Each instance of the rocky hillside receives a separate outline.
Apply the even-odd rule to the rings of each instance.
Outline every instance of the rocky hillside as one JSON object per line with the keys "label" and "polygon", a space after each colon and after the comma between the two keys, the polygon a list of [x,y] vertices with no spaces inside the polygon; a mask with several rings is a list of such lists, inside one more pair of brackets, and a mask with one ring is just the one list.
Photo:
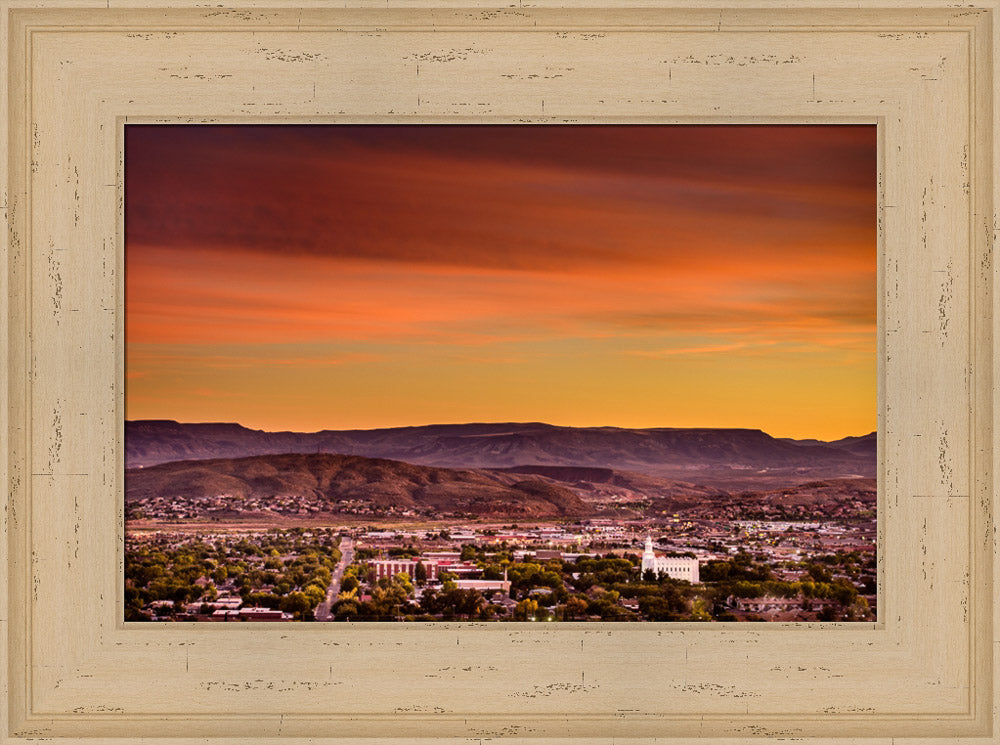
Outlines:
{"label": "rocky hillside", "polygon": [[144,505],[149,513],[158,503],[171,510],[202,515],[273,511],[295,513],[305,510],[333,513],[349,511],[360,513],[468,514],[473,516],[570,517],[587,514],[588,508],[573,491],[550,481],[520,474],[427,467],[395,461],[354,456],[313,453],[257,456],[242,458],[175,462],[127,470],[125,477],[126,506],[134,513],[135,506]]}

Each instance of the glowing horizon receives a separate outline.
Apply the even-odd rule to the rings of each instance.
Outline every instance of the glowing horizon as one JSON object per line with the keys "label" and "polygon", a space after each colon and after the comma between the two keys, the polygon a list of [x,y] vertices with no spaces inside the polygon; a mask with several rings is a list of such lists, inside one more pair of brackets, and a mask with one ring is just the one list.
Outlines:
{"label": "glowing horizon", "polygon": [[543,422],[560,426],[758,428],[774,436],[834,440],[876,429],[876,147],[874,126],[169,126],[126,126],[126,418],[239,423],[252,429],[314,431],[475,422]]}

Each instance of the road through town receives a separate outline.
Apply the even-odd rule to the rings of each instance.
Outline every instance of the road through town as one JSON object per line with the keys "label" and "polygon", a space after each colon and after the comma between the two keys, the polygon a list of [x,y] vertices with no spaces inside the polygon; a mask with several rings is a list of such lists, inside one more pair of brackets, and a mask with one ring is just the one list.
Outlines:
{"label": "road through town", "polygon": [[352,563],[354,555],[354,548],[352,538],[344,536],[340,544],[341,558],[335,569],[324,601],[316,607],[315,615],[316,621],[329,621],[333,620],[330,610],[340,591],[341,584],[346,567]]}

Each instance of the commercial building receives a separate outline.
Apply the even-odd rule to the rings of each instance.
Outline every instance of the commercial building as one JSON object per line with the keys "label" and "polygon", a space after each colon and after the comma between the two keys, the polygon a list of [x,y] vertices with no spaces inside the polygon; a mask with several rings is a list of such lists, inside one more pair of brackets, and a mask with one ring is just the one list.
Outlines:
{"label": "commercial building", "polygon": [[416,579],[417,564],[423,564],[427,573],[426,578],[430,581],[436,580],[438,575],[438,561],[420,561],[412,559],[383,559],[370,561],[370,565],[374,568],[378,579],[391,578],[401,573],[407,574],[412,580]]}
{"label": "commercial building", "polygon": [[510,591],[511,582],[505,579],[501,580],[483,579],[459,579],[454,582],[458,589],[469,589],[482,591],[499,590],[506,593]]}

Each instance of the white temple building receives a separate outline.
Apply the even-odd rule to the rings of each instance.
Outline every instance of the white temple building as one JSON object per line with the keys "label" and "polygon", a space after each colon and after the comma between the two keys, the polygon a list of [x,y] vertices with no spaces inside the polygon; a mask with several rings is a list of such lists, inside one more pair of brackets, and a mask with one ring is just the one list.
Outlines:
{"label": "white temple building", "polygon": [[657,576],[664,574],[673,579],[685,580],[694,584],[699,583],[699,563],[697,558],[670,556],[656,556],[653,549],[652,537],[647,536],[641,564],[642,574],[652,570]]}

